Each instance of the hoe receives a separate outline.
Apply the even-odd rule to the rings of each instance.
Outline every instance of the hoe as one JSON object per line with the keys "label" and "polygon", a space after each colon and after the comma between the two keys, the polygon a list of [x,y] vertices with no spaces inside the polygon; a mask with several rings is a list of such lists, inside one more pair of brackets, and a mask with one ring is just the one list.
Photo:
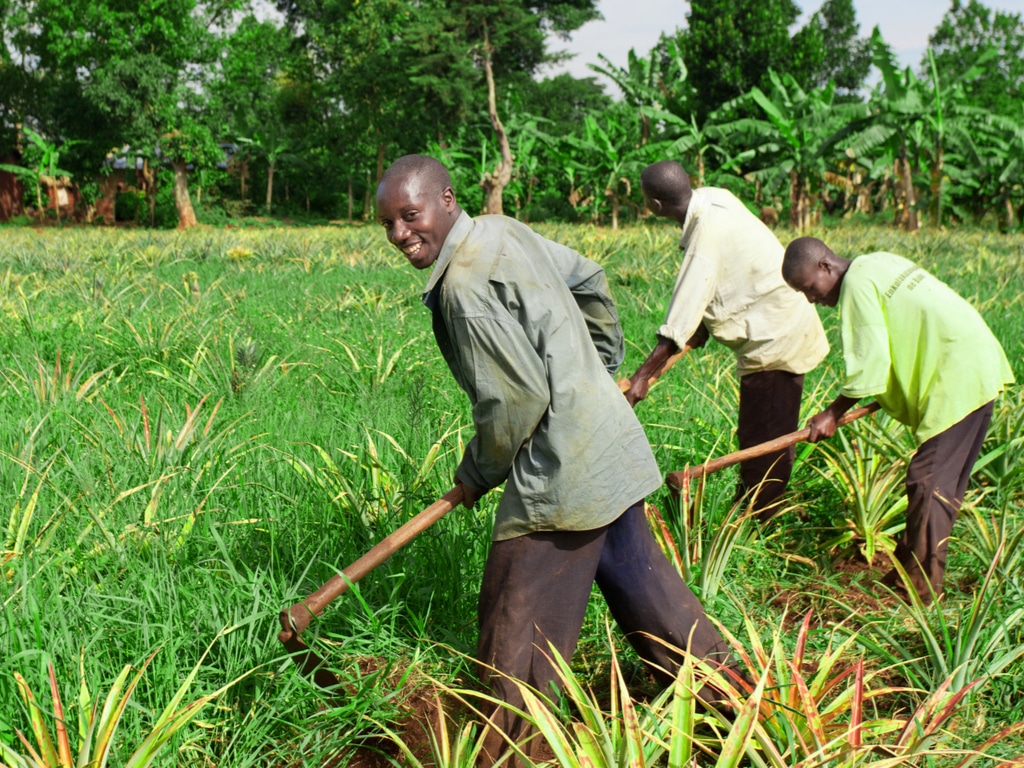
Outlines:
{"label": "hoe", "polygon": [[[317,686],[327,689],[335,688],[340,682],[336,675],[327,668],[321,656],[304,642],[301,635],[315,616],[319,616],[333,600],[348,590],[350,586],[368,574],[462,502],[463,490],[457,485],[428,507],[383,539],[339,574],[335,575],[309,596],[285,609],[279,615],[281,627],[278,637],[305,675],[311,677]],[[779,450],[807,438],[810,432],[805,429],[686,470],[668,474],[668,483],[674,489],[688,486],[689,478],[698,474],[702,476],[744,460]],[[686,346],[670,358],[650,381],[651,385],[672,367],[691,347]],[[844,416],[839,424],[846,424],[877,408],[876,404],[852,411]],[[619,381],[620,390],[626,392],[631,387],[628,378]]]}

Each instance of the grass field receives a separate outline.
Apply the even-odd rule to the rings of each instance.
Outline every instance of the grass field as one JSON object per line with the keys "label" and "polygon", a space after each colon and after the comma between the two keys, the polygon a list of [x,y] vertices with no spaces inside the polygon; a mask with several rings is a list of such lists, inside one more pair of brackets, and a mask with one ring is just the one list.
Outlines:
{"label": "grass field", "polygon": [[[309,630],[345,685],[345,695],[330,699],[299,675],[277,640],[277,612],[307,594],[448,489],[471,425],[468,406],[437,352],[419,295],[426,276],[409,268],[376,227],[205,231],[184,234],[103,230],[0,230],[0,526],[0,746],[0,764],[29,753],[16,732],[45,754],[44,730],[57,734],[48,667],[60,692],[72,752],[110,745],[110,765],[271,766],[375,764],[368,745],[407,763],[383,732],[430,752],[410,714],[446,687],[471,685],[476,593],[498,493],[469,511],[459,508],[334,603]],[[712,477],[699,495],[694,525],[684,525],[664,490],[649,499],[663,514],[678,561],[710,612],[746,648],[767,684],[749,736],[742,744],[708,720],[692,731],[708,751],[697,764],[724,765],[731,751],[751,765],[877,765],[899,753],[912,765],[950,765],[1024,717],[1024,512],[1024,397],[1019,383],[1002,397],[950,548],[946,595],[935,609],[911,609],[884,597],[863,554],[880,564],[902,520],[902,470],[914,446],[903,428],[880,416],[850,427],[830,443],[800,449],[786,513],[762,530],[730,505],[735,474],[728,470]],[[841,256],[888,249],[923,264],[975,304],[1003,344],[1019,382],[1024,380],[1024,238],[963,229],[907,236],[881,227],[848,224],[820,233]],[[714,343],[682,360],[637,409],[664,472],[733,450],[737,385],[730,352]],[[653,343],[678,266],[675,229],[650,225],[617,233],[575,225],[538,228],[602,263],[608,272],[629,344],[623,374],[632,373]],[[643,675],[595,598],[571,670],[604,706],[620,672],[643,689]],[[839,367],[836,314],[822,312],[834,352],[807,380],[807,416],[835,395]],[[107,743],[86,725],[93,704],[125,699],[124,666],[141,669],[152,655]],[[647,700],[641,736],[648,764],[669,764],[654,732],[682,705],[664,697]],[[1024,754],[1024,740],[1008,732],[985,750],[1005,760]],[[827,742],[862,721],[871,753]],[[451,742],[472,746],[456,711]],[[434,764],[470,764],[443,754]],[[30,689],[39,708],[24,704]]]}

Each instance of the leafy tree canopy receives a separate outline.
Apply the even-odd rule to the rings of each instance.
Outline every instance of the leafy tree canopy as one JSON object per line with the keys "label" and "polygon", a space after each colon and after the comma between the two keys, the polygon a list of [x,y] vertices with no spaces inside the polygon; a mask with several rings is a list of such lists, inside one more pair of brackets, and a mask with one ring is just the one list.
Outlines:
{"label": "leafy tree canopy", "polygon": [[791,0],[691,0],[687,29],[680,33],[679,43],[694,91],[694,110],[701,121],[709,112],[726,102],[739,97],[766,80],[768,70],[786,71],[791,57],[789,28],[799,16],[800,8]]}
{"label": "leafy tree canopy", "polygon": [[851,0],[826,0],[819,10],[813,14],[806,25],[793,36],[793,47],[795,61],[789,70],[805,88],[821,88],[831,81],[836,85],[838,100],[859,100],[859,92],[871,68],[871,52],[868,38],[859,37],[860,26]]}
{"label": "leafy tree canopy", "polygon": [[565,72],[554,77],[537,81],[530,79],[522,81],[516,88],[522,111],[546,118],[545,131],[556,136],[568,135],[580,124],[586,115],[602,113],[611,105],[612,100],[594,78],[575,78]]}
{"label": "leafy tree canopy", "polygon": [[[1021,115],[1020,107],[1024,91],[1024,22],[1020,14],[990,9],[977,0],[953,0],[951,6],[929,39],[940,78],[945,81],[953,81],[969,71],[989,49],[997,52],[964,87],[973,102],[994,112],[1005,115]],[[926,77],[930,66],[926,55],[922,62],[922,74]]]}

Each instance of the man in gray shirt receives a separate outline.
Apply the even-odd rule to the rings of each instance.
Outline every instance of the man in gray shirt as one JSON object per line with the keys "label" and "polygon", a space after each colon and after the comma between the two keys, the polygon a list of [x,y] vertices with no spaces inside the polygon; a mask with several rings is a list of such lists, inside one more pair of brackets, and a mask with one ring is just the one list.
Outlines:
{"label": "man in gray shirt", "polygon": [[[647,525],[642,498],[660,486],[662,478],[642,428],[612,376],[624,357],[624,340],[602,268],[569,248],[542,238],[525,225],[504,216],[470,217],[459,208],[446,168],[431,157],[407,155],[387,168],[377,192],[378,216],[390,240],[417,269],[431,269],[423,301],[432,312],[435,337],[454,378],[470,399],[475,429],[456,474],[469,508],[490,489],[504,483],[478,604],[479,638],[477,653],[483,680],[500,699],[515,707],[523,704],[512,677],[544,691],[557,677],[547,658],[551,644],[568,660],[574,652],[593,582],[600,587],[612,614],[641,657],[664,683],[671,680],[681,660],[666,644],[724,664],[728,648],[699,603],[659,549]],[[522,721],[503,706],[494,713],[494,723],[517,743],[528,735]],[[492,760],[504,750],[502,736],[491,731],[484,744]]]}

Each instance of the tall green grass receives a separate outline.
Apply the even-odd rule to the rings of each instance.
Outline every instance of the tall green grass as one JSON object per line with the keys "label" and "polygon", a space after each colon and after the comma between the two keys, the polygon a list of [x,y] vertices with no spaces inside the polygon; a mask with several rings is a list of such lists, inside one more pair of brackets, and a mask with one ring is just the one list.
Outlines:
{"label": "tall green grass", "polygon": [[[384,729],[402,733],[413,681],[424,673],[446,682],[471,682],[477,590],[498,492],[470,511],[459,508],[338,600],[310,629],[348,694],[331,700],[299,676],[276,639],[276,612],[307,594],[448,489],[471,425],[469,408],[437,353],[420,295],[426,275],[411,270],[374,227],[283,231],[209,230],[184,234],[101,230],[5,231],[0,247],[0,740],[16,750],[30,715],[16,689],[15,672],[35,691],[47,690],[50,664],[63,692],[84,678],[92,691],[109,691],[126,664],[139,669],[156,651],[121,723],[113,761],[126,762],[195,668],[191,698],[224,690],[156,756],[156,764],[319,765],[374,745]],[[1002,402],[953,543],[942,614],[913,614],[879,593],[867,568],[848,569],[865,540],[846,533],[857,514],[821,446],[800,450],[787,512],[737,545],[714,549],[713,522],[728,519],[734,473],[710,477],[702,497],[704,522],[688,544],[678,518],[665,521],[683,550],[719,553],[688,564],[712,614],[739,637],[754,629],[769,644],[795,642],[783,630],[795,608],[814,617],[806,634],[807,654],[827,653],[838,621],[879,647],[863,663],[893,685],[912,679],[924,692],[891,699],[892,712],[921,704],[946,672],[937,650],[915,666],[891,665],[916,649],[924,626],[944,644],[970,628],[975,593],[987,574],[986,557],[999,560],[983,590],[986,622],[1015,621],[1024,481],[1018,467],[1022,400],[1017,386]],[[823,235],[843,255],[887,248],[924,264],[977,305],[1007,350],[1018,379],[1024,378],[1022,238],[962,230],[906,236],[886,229],[846,226]],[[682,360],[637,409],[665,472],[733,450],[737,385],[729,352],[713,343]],[[616,234],[591,227],[551,226],[541,230],[606,265],[628,340],[627,375],[651,349],[678,266],[677,231],[650,224]],[[962,699],[964,716],[949,726],[951,737],[976,742],[1021,718],[1022,663],[1016,656]],[[626,651],[612,656],[603,603],[592,601],[573,670],[588,683],[636,661]],[[837,350],[808,377],[806,415],[831,400],[841,365]],[[984,671],[1023,642],[1015,622],[986,657],[975,668]],[[878,444],[881,463],[906,461],[906,440]],[[835,348],[835,317],[822,314]],[[668,514],[667,492],[650,500]]]}

